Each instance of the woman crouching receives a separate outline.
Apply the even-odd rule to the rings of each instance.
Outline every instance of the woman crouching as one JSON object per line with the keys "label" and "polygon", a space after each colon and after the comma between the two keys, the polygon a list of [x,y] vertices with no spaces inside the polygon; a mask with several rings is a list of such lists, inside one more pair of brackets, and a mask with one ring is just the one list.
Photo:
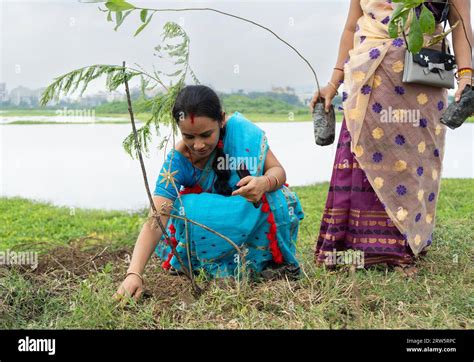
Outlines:
{"label": "woman crouching", "polygon": [[[174,273],[183,273],[182,264],[187,269],[190,265],[194,273],[204,270],[207,275],[214,277],[236,276],[241,270],[241,254],[245,255],[245,268],[254,275],[271,275],[273,270],[289,270],[296,274],[300,271],[295,254],[299,223],[303,216],[300,203],[296,195],[287,188],[285,171],[270,149],[264,132],[238,112],[229,117],[223,111],[218,97],[213,90],[205,86],[186,86],[178,95],[173,110],[173,116],[182,134],[182,140],[168,154],[157,181],[153,199],[156,209],[161,210],[168,205],[173,205],[168,216],[159,216],[170,233],[167,244],[160,228],[155,228],[149,220],[143,226],[136,242],[128,271],[115,296],[127,295],[138,299],[143,290],[143,273],[147,262],[154,250],[162,262],[162,267]],[[179,258],[175,255],[170,244],[174,244]],[[188,222],[186,227],[184,218],[194,222]]]}

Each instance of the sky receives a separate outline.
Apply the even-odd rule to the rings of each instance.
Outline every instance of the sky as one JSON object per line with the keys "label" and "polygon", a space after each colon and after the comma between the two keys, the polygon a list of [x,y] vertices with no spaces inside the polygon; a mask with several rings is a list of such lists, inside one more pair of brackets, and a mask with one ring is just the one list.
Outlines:
{"label": "sky", "polygon": [[[163,24],[168,21],[175,21],[182,25],[191,40],[190,53],[190,64],[201,82],[221,91],[250,90],[269,90],[273,86],[288,86],[301,90],[312,91],[315,87],[314,79],[309,68],[293,51],[264,30],[232,18],[209,12],[160,13],[140,35],[134,38],[133,34],[140,24],[138,13],[130,15],[116,32],[112,23],[106,21],[106,14],[99,11],[98,4],[85,4],[75,0],[36,1],[16,0],[0,0],[0,82],[6,82],[8,90],[21,85],[31,88],[44,87],[56,77],[77,68],[98,63],[103,64],[121,64],[124,59],[129,64],[137,63],[147,69],[160,68],[160,60],[153,56],[153,48],[159,43]],[[206,1],[130,1],[136,5],[156,8],[211,7],[253,20],[270,28],[300,51],[305,56],[315,69],[321,82],[327,82],[335,63],[341,34],[344,26],[350,0],[304,0],[282,1],[253,0],[239,1],[230,0]],[[91,87],[91,91],[99,91],[104,86],[99,82]]]}

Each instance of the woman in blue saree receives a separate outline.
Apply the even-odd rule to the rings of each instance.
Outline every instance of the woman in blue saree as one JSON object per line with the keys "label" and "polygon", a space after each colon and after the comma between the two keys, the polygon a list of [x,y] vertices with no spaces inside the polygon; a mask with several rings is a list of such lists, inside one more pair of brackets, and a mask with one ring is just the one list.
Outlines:
{"label": "woman in blue saree", "polygon": [[[160,229],[153,227],[149,221],[144,224],[136,243],[129,268],[124,280],[117,291],[116,296],[128,295],[138,299],[143,289],[143,273],[146,264],[154,250],[162,262],[162,267],[175,273],[183,272],[180,258],[186,268],[191,265],[194,272],[204,271],[211,277],[237,276],[241,269],[241,254],[245,255],[246,270],[257,276],[269,268],[288,266],[293,270],[300,270],[295,254],[299,223],[303,216],[300,203],[296,195],[287,188],[285,171],[270,149],[264,132],[238,112],[229,117],[223,111],[218,97],[212,89],[202,85],[185,87],[178,95],[173,110],[173,115],[184,138],[168,154],[157,181],[153,199],[157,210],[168,209],[171,216],[161,215],[161,222],[167,226],[170,236],[168,243],[174,244],[178,259],[171,247],[165,240]],[[219,234],[231,240],[243,253],[238,253],[235,247]],[[245,168],[248,172],[247,176],[239,175],[238,170]],[[184,218],[193,221],[185,225]]]}

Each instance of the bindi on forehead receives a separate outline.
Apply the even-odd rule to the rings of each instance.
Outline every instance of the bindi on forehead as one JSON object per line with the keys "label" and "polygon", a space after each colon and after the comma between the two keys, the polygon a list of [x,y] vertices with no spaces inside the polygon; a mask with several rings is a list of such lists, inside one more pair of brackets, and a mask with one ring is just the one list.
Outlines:
{"label": "bindi on forehead", "polygon": [[197,132],[190,132],[187,130],[181,130],[181,132],[183,135],[190,136],[203,136],[211,134],[214,130],[212,127],[211,129],[197,130],[195,131]]}
{"label": "bindi on forehead", "polygon": [[210,118],[197,116],[194,114],[189,113],[186,118],[180,120],[179,124],[178,124],[181,131],[190,134],[199,134],[207,132],[212,131],[219,128],[219,123],[216,121]]}

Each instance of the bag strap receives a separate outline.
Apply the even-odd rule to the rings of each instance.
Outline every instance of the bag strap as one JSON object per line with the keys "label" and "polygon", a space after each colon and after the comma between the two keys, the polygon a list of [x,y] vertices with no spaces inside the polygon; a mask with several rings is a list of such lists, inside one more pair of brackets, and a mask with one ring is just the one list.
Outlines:
{"label": "bag strap", "polygon": [[[447,16],[446,12],[449,11],[449,4],[449,0],[446,2],[445,8],[443,10],[442,15],[442,19],[446,14]],[[442,53],[445,54],[446,54],[446,37],[444,37],[442,43]],[[443,28],[443,32],[444,34],[447,24],[447,17],[444,22]],[[446,10],[447,8],[448,10]]]}
{"label": "bag strap", "polygon": [[[445,0],[445,5],[442,12],[441,17],[441,19],[444,19],[443,32],[444,33],[445,32],[448,20],[448,14],[450,10],[450,6],[449,1],[451,0]],[[451,54],[450,48],[448,46],[448,52],[446,52],[446,37],[444,37],[442,41],[442,53],[445,54]]]}

